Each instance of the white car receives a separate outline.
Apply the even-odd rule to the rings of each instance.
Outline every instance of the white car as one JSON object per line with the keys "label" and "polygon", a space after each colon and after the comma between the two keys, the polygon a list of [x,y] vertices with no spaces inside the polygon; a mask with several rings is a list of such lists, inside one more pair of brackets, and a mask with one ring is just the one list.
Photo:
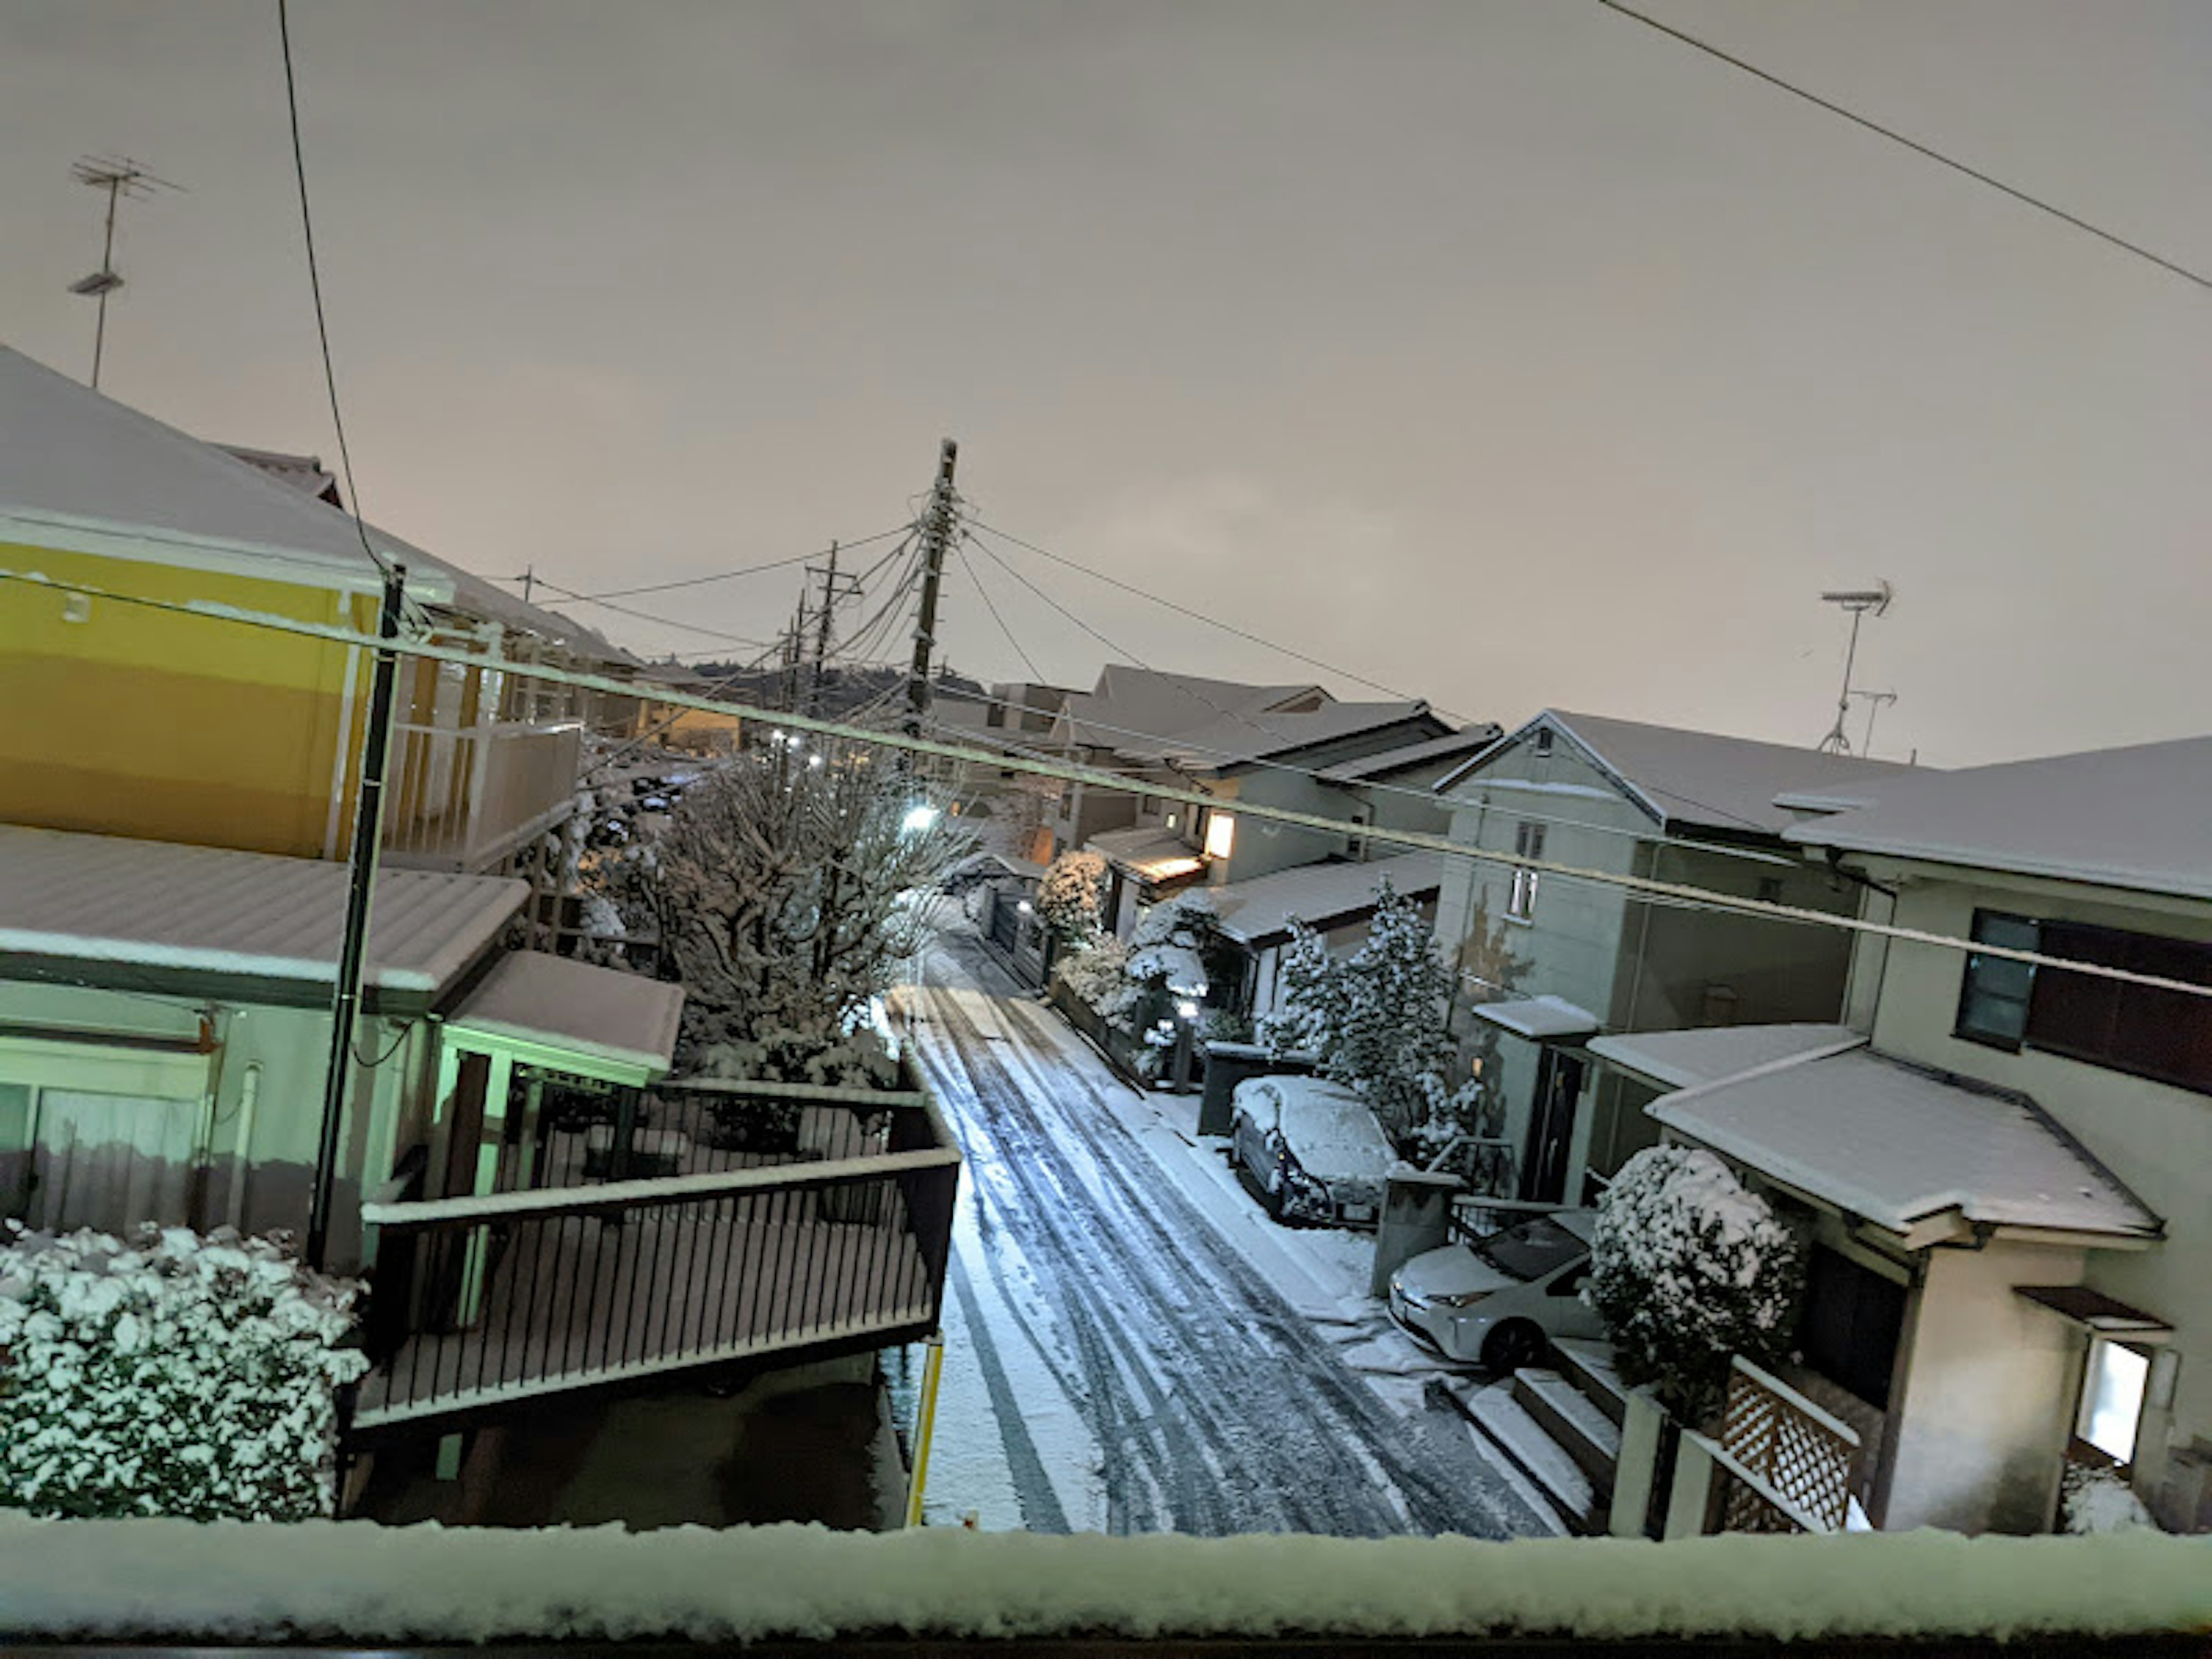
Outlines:
{"label": "white car", "polygon": [[1279,1221],[1372,1227],[1379,1216],[1387,1174],[1398,1158],[1364,1101],[1340,1085],[1309,1077],[1267,1076],[1249,1079],[1238,1085],[1233,1097],[1230,1160]]}
{"label": "white car", "polygon": [[1479,1364],[1502,1375],[1541,1361],[1553,1338],[1604,1336],[1603,1322],[1579,1295],[1589,1272],[1595,1210],[1561,1210],[1494,1233],[1474,1243],[1455,1243],[1413,1257],[1390,1277],[1389,1304],[1393,1318],[1417,1339],[1450,1358]]}

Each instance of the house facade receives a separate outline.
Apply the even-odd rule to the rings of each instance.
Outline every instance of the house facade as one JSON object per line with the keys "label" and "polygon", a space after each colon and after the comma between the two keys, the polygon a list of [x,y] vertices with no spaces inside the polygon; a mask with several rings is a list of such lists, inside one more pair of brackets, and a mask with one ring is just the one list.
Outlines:
{"label": "house facade", "polygon": [[1858,789],[1907,769],[1713,734],[1550,709],[1447,773],[1436,792],[1451,807],[1450,838],[1490,856],[1448,861],[1437,903],[1437,940],[1459,984],[1451,1021],[1466,1063],[1504,1103],[1504,1133],[1515,1148],[1519,1198],[1577,1203],[1657,1133],[1642,1112],[1650,1091],[1587,1064],[1583,1045],[1601,1032],[1837,1019],[1843,1009],[1850,954],[1842,935],[1815,927],[1784,927],[1748,915],[1639,896],[1620,887],[1546,874],[1514,860],[1547,861],[1842,915],[1857,912],[1860,884],[1783,838],[1802,813],[1775,804],[1788,789]]}

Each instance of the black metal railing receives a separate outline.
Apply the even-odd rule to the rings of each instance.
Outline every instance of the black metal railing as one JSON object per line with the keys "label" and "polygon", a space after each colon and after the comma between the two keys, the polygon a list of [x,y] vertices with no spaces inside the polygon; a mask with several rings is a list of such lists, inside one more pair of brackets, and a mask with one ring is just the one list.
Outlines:
{"label": "black metal railing", "polygon": [[370,1326],[383,1339],[378,1369],[362,1382],[353,1422],[358,1431],[524,1396],[875,1335],[886,1343],[916,1339],[936,1326],[948,1253],[960,1158],[933,1107],[895,1113],[886,1122],[884,1151],[841,1159],[468,1198],[365,1206],[364,1218],[380,1230]]}
{"label": "black metal railing", "polygon": [[[497,1192],[580,1188],[604,1182],[719,1173],[861,1157],[890,1149],[890,1127],[896,1117],[919,1109],[924,1097],[915,1090],[877,1091],[707,1079],[670,1080],[643,1090],[592,1084],[548,1073],[519,1078],[508,1103],[509,1139],[499,1148]],[[538,1093],[534,1113],[528,1101],[533,1085]]]}

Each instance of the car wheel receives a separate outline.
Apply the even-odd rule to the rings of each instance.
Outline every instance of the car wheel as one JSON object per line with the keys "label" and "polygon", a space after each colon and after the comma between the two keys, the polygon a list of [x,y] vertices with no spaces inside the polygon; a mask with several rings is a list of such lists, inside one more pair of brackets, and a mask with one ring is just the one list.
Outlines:
{"label": "car wheel", "polygon": [[1512,1320],[1493,1330],[1483,1345],[1481,1358],[1484,1367],[1501,1376],[1537,1364],[1546,1356],[1549,1343],[1537,1326],[1524,1320]]}

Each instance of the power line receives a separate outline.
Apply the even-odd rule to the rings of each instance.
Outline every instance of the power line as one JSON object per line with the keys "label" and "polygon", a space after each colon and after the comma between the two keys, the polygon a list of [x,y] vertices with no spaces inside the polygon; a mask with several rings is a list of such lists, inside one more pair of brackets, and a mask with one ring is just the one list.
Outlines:
{"label": "power line", "polygon": [[[1577,866],[1463,844],[1426,832],[1370,824],[1360,828],[1362,837],[1479,863],[1526,869],[1650,896],[1705,902],[1734,913],[1922,945],[2212,1000],[2211,986],[1897,925],[1753,899],[1686,884]],[[212,602],[163,600],[52,579],[40,573],[0,569],[0,579],[191,618],[313,638],[627,697],[637,696],[636,684],[610,676],[521,661],[419,640],[390,640],[355,629],[247,611]],[[899,732],[859,728],[846,722],[706,699],[670,690],[664,700],[858,744],[1087,784],[1115,793],[1145,794],[1194,807],[1217,807],[1218,799],[1195,789],[1134,781],[1100,769],[983,750]],[[1280,807],[1240,801],[1234,809],[1243,817],[1340,834],[1342,822]]]}
{"label": "power line", "polygon": [[[1280,644],[1170,599],[1152,592],[978,520],[974,527],[1105,584],[1332,675],[1382,692],[1400,702],[1423,701],[1409,694]],[[1464,725],[1475,723],[1468,717],[1441,708],[1440,712]]]}
{"label": "power line", "polygon": [[964,543],[955,547],[962,566],[989,614],[1031,677],[1032,684],[1046,684],[1046,678],[1012,631],[981,581],[966,552]]}
{"label": "power line", "polygon": [[629,617],[684,632],[730,643],[772,648],[769,643],[754,637],[738,635],[626,606],[611,601],[572,592],[541,577],[535,577],[535,584],[563,599],[578,603],[589,602]]}
{"label": "power line", "polygon": [[[586,594],[558,590],[575,602],[599,603],[611,599],[689,588],[793,567],[823,556],[820,552],[811,551],[785,558],[729,570],[719,571],[692,578],[680,579]],[[847,551],[910,532],[914,526],[908,523],[864,538],[839,541],[838,545]],[[542,576],[527,579],[550,586]],[[524,576],[506,579],[511,581],[524,581]]]}
{"label": "power line", "polygon": [[373,545],[363,520],[337,386],[310,208],[289,20],[289,0],[278,0],[277,8],[291,141],[304,244],[326,390],[349,511],[362,550],[380,574],[391,577],[392,567]]}
{"label": "power line", "polygon": [[1690,33],[1661,21],[1617,0],[1596,0],[1599,4],[1952,170],[2204,289],[2212,289],[2212,279],[2142,246],[1888,127],[1784,79]]}

